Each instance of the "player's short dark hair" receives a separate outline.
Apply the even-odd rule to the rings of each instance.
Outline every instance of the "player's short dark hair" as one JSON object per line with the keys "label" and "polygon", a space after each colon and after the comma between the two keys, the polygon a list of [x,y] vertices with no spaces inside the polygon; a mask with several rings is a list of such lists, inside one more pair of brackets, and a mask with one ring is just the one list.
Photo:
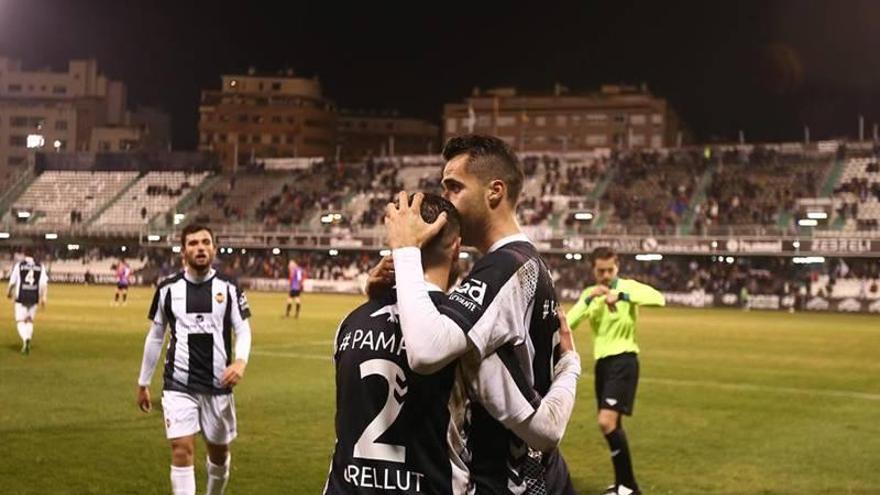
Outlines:
{"label": "player's short dark hair", "polygon": [[207,231],[211,238],[212,244],[216,244],[214,234],[212,230],[208,226],[201,224],[196,223],[185,226],[181,232],[180,237],[181,246],[185,246],[187,236],[201,231]]}
{"label": "player's short dark hair", "polygon": [[594,264],[597,260],[614,259],[618,259],[618,254],[613,248],[605,246],[601,246],[594,249],[590,255],[590,259]]}
{"label": "player's short dark hair", "polygon": [[[428,223],[434,223],[442,212],[446,212],[446,223],[441,231],[421,248],[424,266],[433,266],[446,262],[446,249],[453,239],[460,236],[460,229],[461,221],[459,213],[451,202],[436,194],[430,193],[425,193],[421,204],[420,213],[423,220]],[[412,202],[412,194],[408,201]]]}
{"label": "player's short dark hair", "polygon": [[508,201],[512,206],[516,206],[523,186],[524,176],[522,165],[512,148],[502,140],[493,136],[469,134],[451,138],[445,145],[442,151],[443,158],[447,161],[461,155],[468,155],[466,166],[468,171],[487,181],[496,180],[502,180],[507,187]]}

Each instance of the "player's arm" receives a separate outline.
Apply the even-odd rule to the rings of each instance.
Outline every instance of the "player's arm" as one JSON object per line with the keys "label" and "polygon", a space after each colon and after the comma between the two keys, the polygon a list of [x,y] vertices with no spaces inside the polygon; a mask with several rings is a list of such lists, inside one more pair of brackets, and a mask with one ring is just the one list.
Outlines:
{"label": "player's arm", "polygon": [[629,302],[632,304],[643,306],[665,306],[665,298],[661,292],[646,284],[631,280],[626,285],[623,290],[618,292],[618,299]]}
{"label": "player's arm", "polygon": [[470,344],[465,332],[460,326],[446,315],[441,314],[430,298],[422,267],[420,249],[415,247],[405,247],[393,250],[393,260],[401,329],[406,346],[408,363],[411,369],[417,373],[428,374],[436,372],[467,351]]}
{"label": "player's arm", "polygon": [[248,303],[245,294],[236,286],[230,286],[230,300],[227,304],[233,304],[231,316],[235,339],[234,353],[235,359],[224,371],[221,381],[221,386],[228,387],[234,386],[240,381],[244,374],[249,358],[252,340],[252,334],[249,319],[251,315]]}
{"label": "player's arm", "polygon": [[13,265],[12,271],[10,275],[9,285],[7,293],[7,298],[12,298],[15,291],[18,285],[20,276],[19,271],[19,267],[18,263]]}
{"label": "player's arm", "polygon": [[40,278],[38,283],[40,304],[45,307],[47,302],[48,284],[48,276],[47,272],[44,268],[41,272]]}
{"label": "player's arm", "polygon": [[[561,356],[554,369],[554,377],[548,392],[542,397],[529,386],[525,374],[515,357],[509,354],[509,348],[503,348],[480,363],[477,379],[472,382],[472,390],[476,398],[489,413],[534,449],[545,452],[554,449],[561,442],[574,407],[578,379],[581,373],[580,359],[575,349],[571,331],[563,319],[564,315],[559,309],[560,327],[559,335]],[[464,366],[466,372],[474,367]]]}
{"label": "player's arm", "polygon": [[142,411],[148,412],[152,409],[152,405],[149,387],[161,353],[165,331],[165,317],[162,307],[162,288],[157,288],[148,314],[151,324],[145,339],[143,357],[138,382],[137,402]]}
{"label": "player's arm", "polygon": [[577,301],[567,313],[565,316],[569,328],[576,329],[582,321],[590,317],[594,307],[593,301],[601,296],[606,295],[608,291],[606,287],[600,285],[586,288]]}

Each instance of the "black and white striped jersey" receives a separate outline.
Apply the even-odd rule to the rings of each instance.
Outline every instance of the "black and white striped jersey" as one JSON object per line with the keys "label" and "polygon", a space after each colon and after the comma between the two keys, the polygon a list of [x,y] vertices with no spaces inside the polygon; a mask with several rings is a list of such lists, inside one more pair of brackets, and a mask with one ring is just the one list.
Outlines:
{"label": "black and white striped jersey", "polygon": [[247,324],[250,312],[246,297],[234,281],[212,271],[203,282],[190,281],[184,271],[166,279],[157,287],[148,316],[155,324],[168,325],[170,334],[164,371],[164,389],[188,393],[223,394],[231,393],[231,389],[218,385],[224,370],[232,361],[232,332]]}
{"label": "black and white striped jersey", "polygon": [[45,290],[48,283],[48,276],[44,267],[32,258],[28,257],[23,260],[15,264],[10,274],[9,286],[13,288],[15,301],[25,306],[34,306],[39,302],[40,292]]}
{"label": "black and white striped jersey", "polygon": [[[552,382],[554,366],[559,357],[559,324],[555,291],[549,271],[534,246],[526,240],[514,238],[480,258],[462,282],[439,306],[439,311],[454,321],[480,350],[495,350],[482,357],[467,355],[460,360],[470,402],[463,434],[470,472],[477,494],[511,494],[532,493],[528,472],[529,448],[505,426],[523,421],[536,411]],[[554,486],[567,480],[568,472],[555,471],[552,475],[565,480],[547,479],[546,484]]]}

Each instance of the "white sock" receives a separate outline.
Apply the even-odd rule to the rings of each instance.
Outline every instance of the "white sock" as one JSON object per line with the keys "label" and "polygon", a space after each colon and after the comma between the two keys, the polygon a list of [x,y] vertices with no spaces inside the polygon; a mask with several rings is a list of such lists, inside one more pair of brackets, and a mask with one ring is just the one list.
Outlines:
{"label": "white sock", "polygon": [[206,462],[207,478],[208,476],[206,495],[222,495],[224,492],[228,481],[231,462],[231,455],[228,454],[225,464],[221,465],[216,465],[212,463],[209,456]]}
{"label": "white sock", "polygon": [[27,340],[31,340],[33,336],[34,327],[33,326],[33,322],[27,322],[23,325],[25,326],[26,338]]}
{"label": "white sock", "polygon": [[194,466],[181,467],[171,466],[171,472],[170,476],[173,495],[196,495],[196,487]]}
{"label": "white sock", "polygon": [[18,333],[22,341],[23,342],[27,340],[28,340],[27,332],[26,327],[26,323],[24,322],[17,322],[16,326],[17,328]]}

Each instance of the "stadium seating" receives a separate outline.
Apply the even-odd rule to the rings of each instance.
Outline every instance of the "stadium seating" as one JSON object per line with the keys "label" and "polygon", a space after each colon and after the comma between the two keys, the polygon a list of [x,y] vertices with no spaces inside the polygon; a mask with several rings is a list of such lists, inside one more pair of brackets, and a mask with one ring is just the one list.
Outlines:
{"label": "stadium seating", "polygon": [[140,227],[149,223],[154,216],[168,212],[193,188],[203,181],[207,177],[207,173],[190,174],[182,172],[150,172],[142,177],[114,203],[98,217],[94,225],[103,227],[110,226],[122,228]]}
{"label": "stadium seating", "polygon": [[838,218],[843,222],[843,229],[848,231],[861,230],[876,230],[880,221],[880,165],[875,157],[854,157],[847,160],[837,188],[835,189],[834,208]]}
{"label": "stadium seating", "polygon": [[118,194],[137,177],[137,172],[88,172],[66,171],[46,171],[38,177],[13,204],[13,210],[25,210],[32,213],[33,223],[45,225],[71,225],[71,211],[80,212],[84,222],[88,221],[99,209]]}

